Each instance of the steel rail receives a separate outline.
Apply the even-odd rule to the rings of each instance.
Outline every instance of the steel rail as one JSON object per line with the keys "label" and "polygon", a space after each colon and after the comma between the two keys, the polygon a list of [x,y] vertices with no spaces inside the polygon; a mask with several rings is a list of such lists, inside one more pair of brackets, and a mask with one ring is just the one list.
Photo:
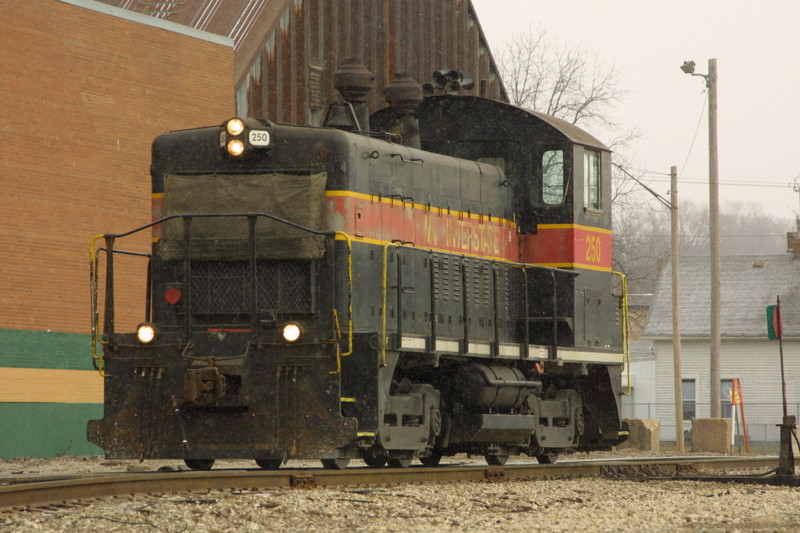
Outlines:
{"label": "steel rail", "polygon": [[509,464],[502,466],[470,465],[451,465],[429,468],[418,466],[397,469],[353,468],[339,471],[321,469],[241,470],[182,471],[108,474],[63,474],[61,479],[42,481],[43,477],[59,475],[0,477],[0,505],[0,509],[44,506],[73,501],[137,494],[229,490],[257,490],[281,488],[305,488],[333,486],[482,481],[494,482],[577,477],[616,477],[654,475],[664,476],[705,470],[753,468],[773,468],[777,466],[777,456],[752,457],[675,458],[575,461],[565,461],[549,465],[527,464]]}

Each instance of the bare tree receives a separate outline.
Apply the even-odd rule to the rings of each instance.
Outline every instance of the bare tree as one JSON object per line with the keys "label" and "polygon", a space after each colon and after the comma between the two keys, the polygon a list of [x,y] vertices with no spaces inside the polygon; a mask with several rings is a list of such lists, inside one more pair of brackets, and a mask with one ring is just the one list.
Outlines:
{"label": "bare tree", "polygon": [[496,55],[496,60],[511,100],[513,104],[549,114],[577,125],[593,125],[608,128],[616,126],[611,117],[611,111],[622,99],[624,92],[619,84],[617,69],[604,65],[597,54],[591,55],[587,50],[560,44],[549,38],[549,29],[531,28],[525,31],[512,35]]}
{"label": "bare tree", "polygon": [[651,293],[657,282],[663,264],[670,252],[670,242],[668,233],[664,239],[665,229],[670,227],[668,210],[649,201],[643,201],[636,204],[630,203],[620,210],[618,206],[614,213],[613,258],[613,269],[624,273],[628,279],[629,293]]}
{"label": "bare tree", "polygon": [[[663,265],[670,254],[669,210],[663,207],[655,207],[651,201],[633,208],[616,209],[614,219],[614,269],[627,273],[631,293],[651,293],[654,289]],[[786,251],[786,232],[793,230],[794,220],[777,218],[765,213],[760,205],[753,203],[730,202],[723,205],[721,211],[721,252],[725,255],[779,255]],[[708,206],[682,200],[679,212],[679,222],[681,242],[681,255],[707,255],[709,247]]]}

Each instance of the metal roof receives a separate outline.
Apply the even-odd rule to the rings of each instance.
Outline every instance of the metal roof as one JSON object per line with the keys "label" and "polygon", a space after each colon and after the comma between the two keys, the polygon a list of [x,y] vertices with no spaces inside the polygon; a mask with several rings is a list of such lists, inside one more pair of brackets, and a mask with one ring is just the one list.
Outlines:
{"label": "metal roof", "polygon": [[234,47],[234,41],[225,35],[196,28],[183,24],[176,23],[161,17],[154,18],[143,12],[138,12],[118,7],[116,2],[105,2],[101,0],[58,0],[61,2],[108,15],[125,19],[137,23],[154,27],[230,47]]}
{"label": "metal roof", "polygon": [[[790,254],[762,256],[722,256],[720,265],[721,273],[721,335],[727,338],[736,337],[767,338],[766,307],[775,304],[777,296],[780,295],[785,327],[785,336],[800,337],[800,259]],[[681,332],[683,337],[710,337],[710,261],[708,256],[683,256],[680,263],[680,286]],[[646,338],[672,337],[671,265],[669,261],[664,266],[652,303],[647,323],[641,337]]]}
{"label": "metal roof", "polygon": [[548,115],[544,113],[523,108],[518,108],[523,111],[537,117],[559,131],[571,141],[574,143],[596,148],[601,150],[610,151],[608,147],[595,137],[581,128],[571,123],[556,117]]}
{"label": "metal roof", "polygon": [[[238,51],[258,24],[265,22],[265,15],[275,15],[289,2],[285,0],[98,0],[103,3],[191,27],[200,30],[231,38],[234,42],[234,48]],[[268,4],[279,9],[267,10]]]}
{"label": "metal roof", "polygon": [[[492,135],[496,138],[518,139],[519,133],[505,129],[497,124],[507,124],[508,117],[513,117],[515,124],[523,124],[546,132],[550,136],[557,135],[572,143],[578,144],[600,150],[610,151],[610,149],[595,137],[580,127],[561,119],[546,114],[521,107],[500,100],[486,99],[471,95],[460,95],[446,94],[425,97],[420,105],[419,111],[420,121],[424,120],[425,115],[438,117],[440,113],[451,116],[458,116],[466,110],[480,106],[489,116],[499,119],[491,124],[482,124],[482,128],[465,130],[464,135],[483,138],[487,133],[487,129],[494,124],[500,130],[492,130]],[[443,125],[433,126],[439,136],[447,129],[447,135],[463,135],[455,132],[460,129],[459,124],[454,124],[456,129],[452,130]],[[438,122],[438,118],[434,118],[430,122]]]}

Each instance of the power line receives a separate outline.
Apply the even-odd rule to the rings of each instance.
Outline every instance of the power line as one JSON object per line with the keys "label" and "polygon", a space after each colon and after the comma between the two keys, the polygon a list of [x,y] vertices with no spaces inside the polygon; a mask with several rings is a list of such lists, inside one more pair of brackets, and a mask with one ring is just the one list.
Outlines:
{"label": "power line", "polygon": [[[788,182],[766,182],[754,180],[730,180],[726,181],[720,181],[720,185],[733,186],[756,187],[771,187],[775,188],[794,187],[794,183]],[[646,180],[650,182],[669,182],[669,174],[654,171],[645,169],[634,169],[641,173],[641,177],[633,181]],[[709,180],[702,178],[683,178],[679,180],[679,184],[696,184],[707,185]]]}
{"label": "power line", "polygon": [[708,96],[710,91],[706,91],[704,100],[702,108],[700,114],[695,132],[690,146],[683,164],[679,173],[678,177],[679,179],[691,155],[702,121],[705,114],[705,110],[708,100]]}
{"label": "power line", "polygon": [[[770,182],[748,181],[740,180],[742,181],[719,181],[720,185],[733,186],[756,187],[768,187],[779,188],[792,187],[792,183],[787,182],[783,183]],[[683,179],[678,182],[681,184],[703,184],[707,185],[709,181],[696,178],[691,178],[689,179]],[[648,181],[667,182],[670,180],[659,177],[647,177]]]}
{"label": "power line", "polygon": [[[670,238],[670,234],[649,234],[631,233],[613,232],[613,237],[662,238],[666,239]],[[781,234],[750,235],[720,235],[720,238],[724,239],[743,238],[784,238],[786,237],[785,233]],[[680,234],[680,237],[702,237],[707,238],[709,234],[702,234],[698,235],[692,234]]]}

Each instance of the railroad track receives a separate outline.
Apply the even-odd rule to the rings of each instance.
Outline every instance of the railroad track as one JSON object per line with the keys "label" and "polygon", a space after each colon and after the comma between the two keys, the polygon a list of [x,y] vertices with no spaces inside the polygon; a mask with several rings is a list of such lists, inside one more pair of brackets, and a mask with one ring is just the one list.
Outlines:
{"label": "railroad track", "polygon": [[108,474],[73,474],[37,476],[0,476],[0,509],[35,507],[118,496],[141,494],[227,490],[258,490],[280,488],[307,488],[333,486],[482,481],[488,482],[598,476],[630,478],[742,481],[798,485],[793,478],[779,478],[772,476],[711,476],[699,474],[710,470],[771,469],[777,465],[777,457],[683,457],[673,458],[577,461],[565,461],[550,465],[528,464],[508,464],[503,466],[469,465],[451,465],[429,468],[420,466],[402,469],[352,468],[338,471],[321,469],[241,470],[181,471]]}

